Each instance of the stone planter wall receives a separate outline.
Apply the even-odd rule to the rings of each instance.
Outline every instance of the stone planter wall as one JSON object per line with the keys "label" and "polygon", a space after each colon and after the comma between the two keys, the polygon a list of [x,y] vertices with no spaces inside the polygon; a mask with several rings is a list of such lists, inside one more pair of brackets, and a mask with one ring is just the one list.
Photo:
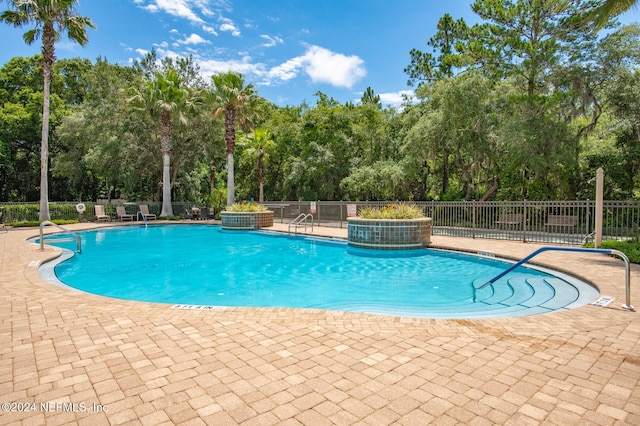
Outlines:
{"label": "stone planter wall", "polygon": [[221,214],[221,225],[223,229],[243,230],[264,228],[273,226],[274,216],[274,211],[252,212],[231,212],[223,211]]}
{"label": "stone planter wall", "polygon": [[356,247],[383,250],[391,250],[414,249],[423,247],[431,243],[431,236],[432,218],[404,219],[365,219],[358,217],[348,218],[348,245]]}

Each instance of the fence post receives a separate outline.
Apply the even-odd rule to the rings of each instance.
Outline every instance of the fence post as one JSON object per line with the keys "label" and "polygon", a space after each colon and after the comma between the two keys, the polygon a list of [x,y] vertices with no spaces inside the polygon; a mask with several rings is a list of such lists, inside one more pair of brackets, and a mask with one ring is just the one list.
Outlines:
{"label": "fence post", "polygon": [[475,238],[476,236],[476,204],[475,200],[472,200],[472,238],[476,239]]}
{"label": "fence post", "polygon": [[527,216],[527,208],[526,199],[523,199],[523,242],[526,243],[526,236],[528,219]]}
{"label": "fence post", "polygon": [[604,172],[603,168],[598,168],[596,178],[596,200],[595,223],[595,232],[594,247],[597,248],[601,245],[602,240],[603,220],[603,192]]}

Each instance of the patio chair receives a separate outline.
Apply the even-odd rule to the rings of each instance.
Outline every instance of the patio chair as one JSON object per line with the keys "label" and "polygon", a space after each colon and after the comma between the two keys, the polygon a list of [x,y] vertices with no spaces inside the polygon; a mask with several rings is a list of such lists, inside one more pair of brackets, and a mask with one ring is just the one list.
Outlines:
{"label": "patio chair", "polygon": [[206,207],[202,207],[201,209],[200,207],[199,219],[204,220],[208,220],[210,216],[209,210],[210,209]]}
{"label": "patio chair", "polygon": [[127,214],[125,209],[124,206],[118,206],[116,209],[117,214],[121,221],[133,221],[133,215],[131,214]]}
{"label": "patio chair", "polygon": [[103,205],[95,205],[95,215],[97,219],[98,223],[99,222],[103,221],[110,222],[111,219],[110,216],[105,214],[105,209]]}
{"label": "patio chair", "polygon": [[146,220],[156,220],[156,215],[154,214],[149,213],[148,205],[147,205],[141,204],[143,205],[139,205],[139,209],[141,213],[145,216]]}
{"label": "patio chair", "polygon": [[200,209],[200,217],[202,220],[206,220],[213,219],[213,214],[211,213],[211,209],[207,207],[204,207]]}
{"label": "patio chair", "polygon": [[2,219],[3,219],[3,211],[0,211],[0,231],[3,232],[7,232],[7,229]]}

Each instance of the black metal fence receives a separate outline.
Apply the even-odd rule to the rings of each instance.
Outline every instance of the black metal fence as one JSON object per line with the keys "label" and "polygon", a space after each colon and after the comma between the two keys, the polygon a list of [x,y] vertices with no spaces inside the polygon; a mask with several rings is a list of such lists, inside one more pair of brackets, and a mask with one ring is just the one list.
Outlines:
{"label": "black metal fence", "polygon": [[[595,202],[588,200],[562,201],[524,201],[468,202],[445,202],[437,201],[412,203],[422,208],[426,216],[433,218],[433,235],[442,235],[514,240],[560,244],[579,244],[590,239],[594,230]],[[366,206],[384,206],[390,202],[309,201],[284,201],[282,202],[265,202],[275,213],[275,220],[286,223],[301,213],[312,213],[316,223],[326,226],[346,227],[349,215]],[[603,239],[626,239],[638,237],[640,232],[640,201],[604,201],[603,217]]]}
{"label": "black metal fence", "polygon": [[[449,202],[433,201],[412,203],[422,208],[426,216],[433,218],[433,235],[441,235],[514,240],[558,244],[580,244],[590,239],[594,230],[595,202],[588,200],[562,201],[523,201],[467,202]],[[287,223],[302,213],[312,213],[315,223],[325,226],[346,227],[348,217],[355,214],[361,208],[367,206],[384,206],[391,202],[309,201],[272,201],[263,203],[275,211],[275,222]],[[603,240],[612,239],[620,240],[640,237],[640,201],[604,201],[603,216]],[[0,203],[3,222],[38,221],[39,203]],[[91,221],[95,220],[94,202],[84,202],[86,209],[82,214],[78,213],[75,202],[50,203],[51,219],[62,219]],[[105,213],[117,221],[116,206],[124,206],[127,213],[135,216],[139,210],[139,204],[148,204],[150,213],[160,215],[161,203],[138,203],[118,202],[105,205]],[[202,207],[193,202],[173,202],[172,206],[175,215],[187,218],[192,207]]]}

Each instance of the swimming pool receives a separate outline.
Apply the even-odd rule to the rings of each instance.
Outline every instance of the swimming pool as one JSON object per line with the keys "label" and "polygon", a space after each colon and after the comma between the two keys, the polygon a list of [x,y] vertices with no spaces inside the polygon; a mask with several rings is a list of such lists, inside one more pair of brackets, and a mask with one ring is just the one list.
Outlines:
{"label": "swimming pool", "polygon": [[[224,307],[231,306],[308,308],[415,317],[450,318],[477,318],[531,315],[576,307],[592,302],[599,294],[594,288],[570,277],[548,274],[540,270],[521,267],[492,285],[477,291],[474,302],[474,289],[508,267],[507,263],[494,259],[431,249],[394,252],[383,252],[349,248],[345,242],[252,231],[224,231],[216,225],[154,225],[107,228],[79,233],[82,240],[83,253],[43,269],[44,276],[85,292],[121,299],[192,306]],[[66,243],[53,243],[63,247]]]}

